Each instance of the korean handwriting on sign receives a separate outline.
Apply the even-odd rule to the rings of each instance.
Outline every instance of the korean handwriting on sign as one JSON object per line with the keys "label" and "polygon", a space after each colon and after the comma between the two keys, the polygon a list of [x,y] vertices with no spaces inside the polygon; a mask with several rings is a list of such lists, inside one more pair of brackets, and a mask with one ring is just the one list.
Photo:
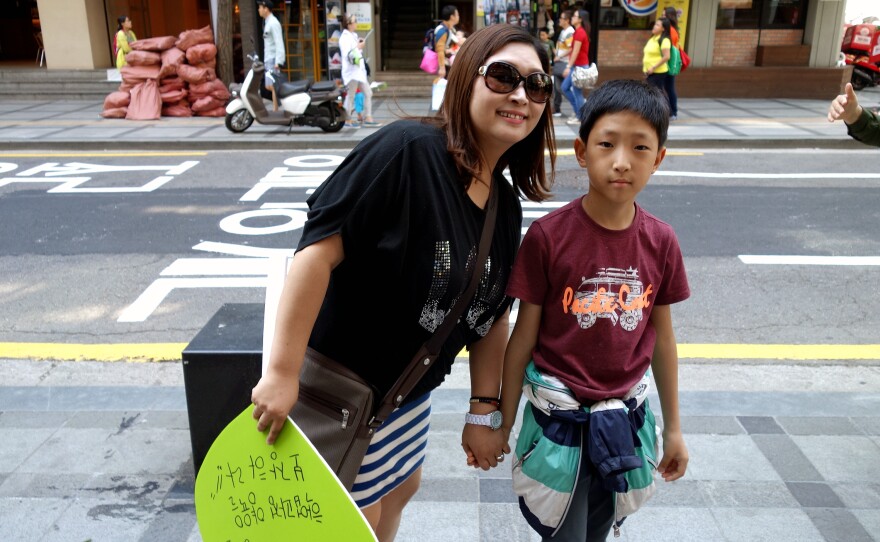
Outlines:
{"label": "korean handwriting on sign", "polygon": [[250,455],[241,465],[228,462],[216,466],[217,473],[214,490],[210,498],[215,499],[226,491],[248,492],[246,497],[227,495],[233,520],[237,528],[244,529],[256,526],[268,520],[309,520],[321,524],[323,516],[320,503],[306,492],[298,493],[293,486],[290,492],[265,496],[260,495],[260,481],[282,481],[292,483],[305,482],[306,476],[299,462],[299,454],[292,454],[285,460],[280,459],[274,450],[266,458],[262,455]]}

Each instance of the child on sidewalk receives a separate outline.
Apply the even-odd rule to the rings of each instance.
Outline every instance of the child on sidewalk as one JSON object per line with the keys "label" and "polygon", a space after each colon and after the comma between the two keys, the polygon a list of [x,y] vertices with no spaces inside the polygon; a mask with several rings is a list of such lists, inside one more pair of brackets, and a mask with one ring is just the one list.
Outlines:
{"label": "child on sidewalk", "polygon": [[[680,247],[671,227],[643,210],[634,200],[663,160],[670,113],[663,92],[635,80],[616,80],[603,85],[588,96],[575,149],[577,161],[589,174],[589,193],[534,222],[523,239],[506,293],[520,299],[518,318],[505,354],[501,399],[504,431],[511,432],[522,390],[528,398],[515,454],[514,485],[525,518],[547,541],[602,541],[632,511],[653,492],[652,463],[667,482],[684,476],[689,458],[679,423],[676,343],[669,306],[690,296]],[[655,422],[646,401],[649,366],[655,378],[663,414],[663,457],[657,466]]]}

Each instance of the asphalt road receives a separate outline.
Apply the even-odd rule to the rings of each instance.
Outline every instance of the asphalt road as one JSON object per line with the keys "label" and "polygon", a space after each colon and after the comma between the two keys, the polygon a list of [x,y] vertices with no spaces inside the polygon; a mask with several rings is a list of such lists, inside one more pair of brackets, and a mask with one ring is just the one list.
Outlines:
{"label": "asphalt road", "polygon": [[[288,152],[264,151],[168,153],[89,153],[0,154],[0,343],[187,343],[224,302],[262,302],[271,257],[292,250],[305,217],[305,200],[348,151]],[[673,310],[680,343],[867,345],[879,342],[880,220],[876,150],[834,151],[813,149],[776,151],[696,149],[671,153],[640,198],[643,207],[675,226],[684,253],[693,296]],[[559,159],[554,204],[542,207],[526,204],[526,224],[586,190],[583,172],[567,149]],[[748,255],[837,257],[811,262],[749,263]]]}

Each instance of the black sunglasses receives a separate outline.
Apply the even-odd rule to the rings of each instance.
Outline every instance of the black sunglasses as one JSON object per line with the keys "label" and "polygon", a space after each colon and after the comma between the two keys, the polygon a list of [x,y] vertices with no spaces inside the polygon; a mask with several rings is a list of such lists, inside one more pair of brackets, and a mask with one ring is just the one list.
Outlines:
{"label": "black sunglasses", "polygon": [[497,61],[479,68],[478,73],[483,76],[487,88],[497,93],[505,94],[513,92],[523,81],[526,94],[534,103],[544,103],[552,96],[553,86],[552,78],[548,74],[541,72],[535,72],[523,77],[514,66],[505,62]]}

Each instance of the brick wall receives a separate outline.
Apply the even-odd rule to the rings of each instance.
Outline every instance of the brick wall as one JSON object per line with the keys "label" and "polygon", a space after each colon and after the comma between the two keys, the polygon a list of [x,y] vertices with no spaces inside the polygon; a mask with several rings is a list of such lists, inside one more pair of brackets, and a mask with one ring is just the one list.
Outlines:
{"label": "brick wall", "polygon": [[760,34],[760,41],[759,45],[765,46],[786,45],[801,45],[803,40],[803,35],[804,31],[801,29],[774,29],[770,30],[762,30]]}
{"label": "brick wall", "polygon": [[599,36],[598,65],[600,69],[604,66],[641,66],[644,46],[652,33],[648,30],[600,30]]}
{"label": "brick wall", "polygon": [[713,66],[721,67],[748,66],[754,66],[755,62],[759,33],[757,29],[732,30],[728,29],[717,29],[715,33],[715,41],[713,53]]}

